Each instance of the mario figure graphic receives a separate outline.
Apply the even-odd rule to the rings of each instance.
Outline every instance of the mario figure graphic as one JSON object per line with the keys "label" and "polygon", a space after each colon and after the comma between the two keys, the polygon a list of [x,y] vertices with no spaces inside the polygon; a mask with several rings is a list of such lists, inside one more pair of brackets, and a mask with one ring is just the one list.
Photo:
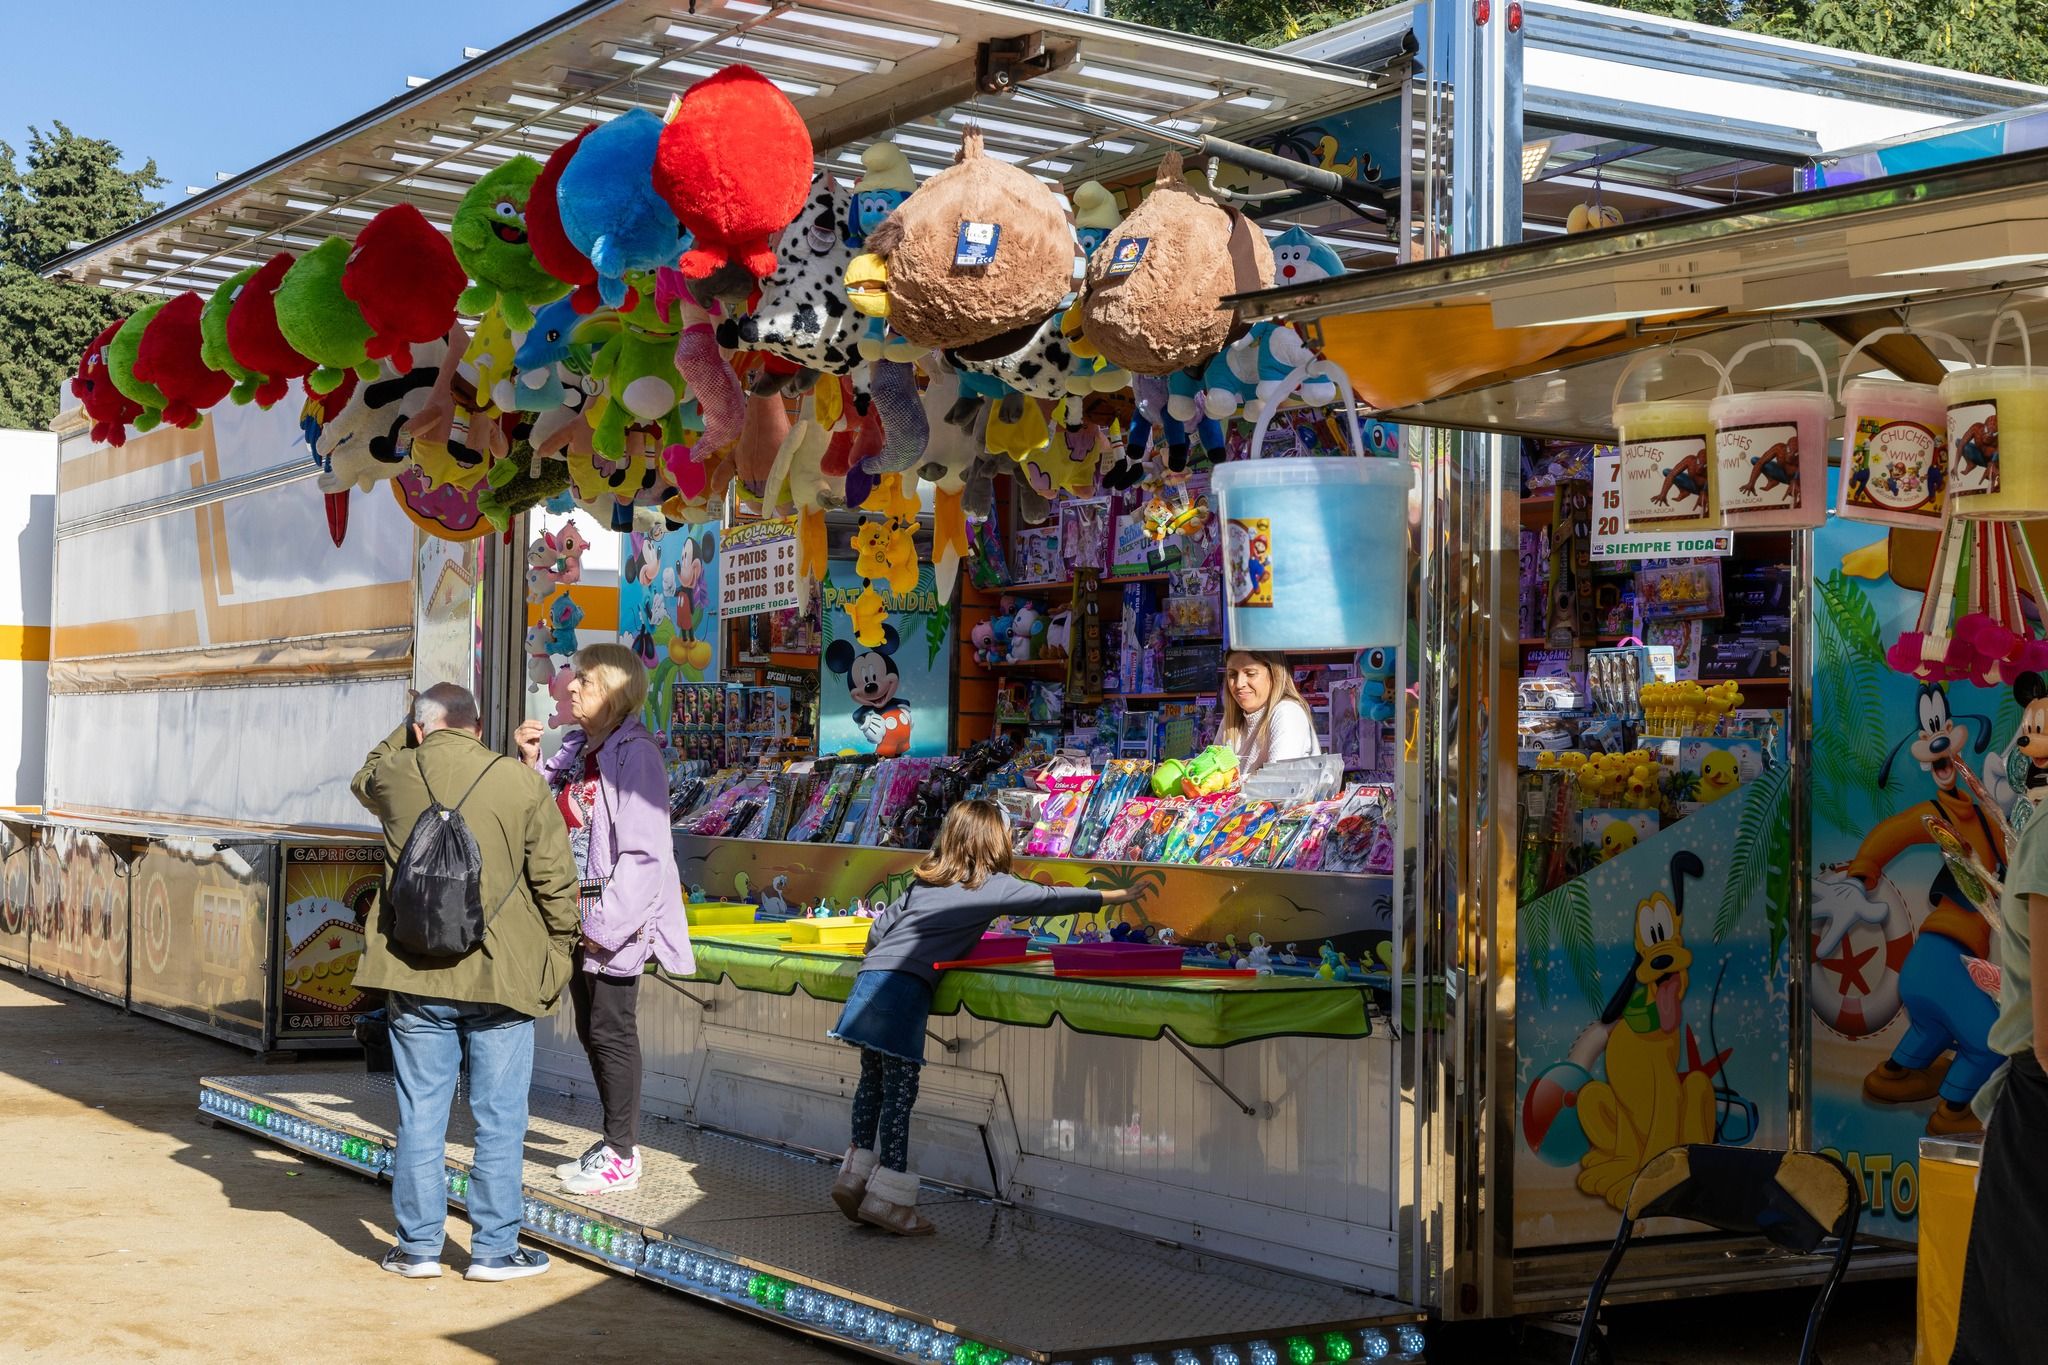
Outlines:
{"label": "mario figure graphic", "polygon": [[[1891,1056],[1865,1077],[1863,1092],[1867,1099],[1884,1104],[1914,1104],[1940,1096],[1926,1130],[1935,1136],[1978,1131],[1982,1127],[1969,1108],[1972,1097],[2002,1060],[1987,1043],[1998,1006],[1970,978],[1965,959],[1990,957],[1990,926],[1969,903],[1945,864],[1928,890],[1930,912],[1920,926],[1899,973],[1900,1000],[1909,1025]],[[1961,779],[1971,735],[1965,720],[1981,723],[1985,736],[1975,745],[1980,753],[1988,743],[1989,721],[1982,717],[1955,717],[1944,686],[1929,682],[1919,689],[1917,732],[1895,748],[1878,779],[1883,786],[1900,749],[1907,749],[1936,785],[1932,800],[1917,803],[1873,828],[1843,871],[1874,891],[1887,866],[1911,848],[1932,843],[1922,818],[1932,814],[1946,821],[1984,866],[2006,875],[2005,853],[1984,811]],[[1849,960],[1848,923],[1832,925],[1815,953],[1821,966],[1843,971],[1867,970]]]}

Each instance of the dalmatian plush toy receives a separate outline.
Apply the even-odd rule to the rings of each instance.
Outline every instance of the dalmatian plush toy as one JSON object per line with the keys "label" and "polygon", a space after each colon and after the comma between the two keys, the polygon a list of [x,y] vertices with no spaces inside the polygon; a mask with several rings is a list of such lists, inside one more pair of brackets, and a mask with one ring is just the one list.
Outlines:
{"label": "dalmatian plush toy", "polygon": [[[986,358],[972,358],[961,350],[944,353],[946,359],[959,374],[963,399],[999,399],[1015,394],[1055,401],[1067,394],[1067,377],[1073,356],[1062,327],[1065,310],[1063,306],[1040,323],[1020,345],[1007,353]],[[968,424],[955,417],[956,424]]]}
{"label": "dalmatian plush toy", "polygon": [[842,231],[849,209],[849,196],[833,176],[822,172],[814,177],[804,213],[782,237],[777,271],[765,281],[756,310],[737,324],[737,340],[742,347],[764,351],[822,374],[844,375],[862,361],[859,344],[865,320],[847,301],[843,278],[855,252]]}
{"label": "dalmatian plush toy", "polygon": [[358,381],[346,404],[332,420],[313,426],[309,419],[307,434],[323,470],[315,482],[323,494],[341,493],[356,487],[368,490],[378,481],[397,476],[407,464],[410,442],[404,427],[431,399],[438,375],[438,366],[419,366],[400,377],[385,363],[377,378]]}

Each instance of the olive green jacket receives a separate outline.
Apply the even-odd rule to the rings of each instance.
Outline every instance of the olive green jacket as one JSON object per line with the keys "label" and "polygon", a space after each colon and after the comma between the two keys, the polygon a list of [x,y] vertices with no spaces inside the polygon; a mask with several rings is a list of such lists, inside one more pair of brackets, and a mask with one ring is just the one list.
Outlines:
{"label": "olive green jacket", "polygon": [[[563,818],[541,777],[516,759],[503,759],[478,783],[460,811],[482,854],[481,895],[487,921],[480,948],[458,959],[420,958],[391,943],[381,896],[367,927],[365,952],[355,979],[358,986],[436,999],[499,1004],[536,1018],[551,1011],[570,976],[579,923],[578,878]],[[467,732],[443,729],[429,734],[417,748],[409,746],[408,727],[403,725],[371,752],[352,783],[353,794],[383,824],[386,885],[415,823],[429,805],[428,786],[444,805],[453,806],[496,756]]]}

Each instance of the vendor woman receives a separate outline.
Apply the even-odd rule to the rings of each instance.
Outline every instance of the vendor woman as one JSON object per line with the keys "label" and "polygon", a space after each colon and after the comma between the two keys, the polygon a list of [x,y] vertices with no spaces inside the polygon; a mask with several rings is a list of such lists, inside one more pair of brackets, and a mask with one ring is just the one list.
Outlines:
{"label": "vendor woman", "polygon": [[1226,656],[1222,694],[1223,717],[1216,742],[1230,748],[1238,758],[1240,773],[1248,775],[1269,763],[1317,755],[1321,750],[1310,710],[1297,687],[1285,659],[1278,654],[1233,651]]}

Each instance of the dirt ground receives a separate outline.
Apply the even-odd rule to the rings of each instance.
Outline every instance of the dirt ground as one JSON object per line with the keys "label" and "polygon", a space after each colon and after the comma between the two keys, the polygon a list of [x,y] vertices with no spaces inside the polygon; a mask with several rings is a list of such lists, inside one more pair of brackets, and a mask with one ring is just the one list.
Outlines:
{"label": "dirt ground", "polygon": [[[501,1361],[849,1362],[859,1358],[557,1254],[547,1276],[508,1284],[472,1285],[455,1276],[412,1282],[380,1272],[374,1262],[393,1242],[388,1189],[232,1130],[203,1127],[194,1116],[198,1077],[258,1070],[247,1053],[0,969],[0,1149],[9,1155],[0,1183],[0,1360],[14,1361],[318,1361],[336,1365]],[[1615,1318],[1616,1358],[1625,1365],[1717,1365],[1794,1360],[1809,1297],[1797,1292],[1622,1309]],[[1846,1287],[1830,1314],[1826,1358],[1856,1365],[1909,1365],[1913,1352],[1912,1285],[1900,1282]],[[1570,1349],[1517,1349],[1506,1332],[1450,1334],[1433,1362],[1563,1361]],[[451,1216],[449,1264],[462,1265],[468,1224]],[[358,1063],[286,1063],[308,1072]]]}

